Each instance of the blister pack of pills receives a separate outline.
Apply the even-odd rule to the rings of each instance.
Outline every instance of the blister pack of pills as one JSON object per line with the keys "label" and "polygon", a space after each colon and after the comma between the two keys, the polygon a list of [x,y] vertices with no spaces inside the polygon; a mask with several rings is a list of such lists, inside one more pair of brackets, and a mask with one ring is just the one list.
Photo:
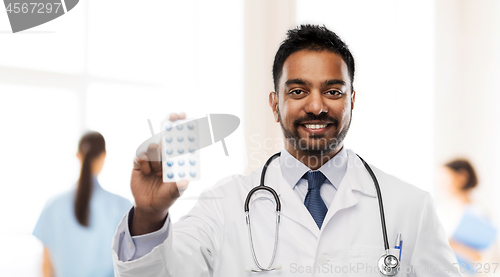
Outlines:
{"label": "blister pack of pills", "polygon": [[173,122],[169,121],[168,118],[161,122],[162,138],[162,150],[163,182],[175,182],[179,180],[187,180],[191,181],[198,180],[200,176],[199,134],[199,130],[197,121],[192,119],[180,120]]}

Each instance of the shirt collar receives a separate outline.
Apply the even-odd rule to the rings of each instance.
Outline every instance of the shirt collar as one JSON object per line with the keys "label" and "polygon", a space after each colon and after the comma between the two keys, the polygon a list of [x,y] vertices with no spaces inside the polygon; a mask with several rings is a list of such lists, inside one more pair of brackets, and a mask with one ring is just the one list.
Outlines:
{"label": "shirt collar", "polygon": [[[92,175],[91,178],[91,183],[93,188],[98,189],[102,189],[102,187],[101,187],[97,177],[96,175]],[[78,181],[79,183],[78,179],[74,184],[75,189],[78,185]]]}
{"label": "shirt collar", "polygon": [[92,175],[92,183],[94,187],[95,188],[99,189],[101,188],[100,184],[96,175]]}
{"label": "shirt collar", "polygon": [[[324,174],[330,183],[336,188],[339,186],[347,170],[347,152],[344,147],[337,154],[326,163],[318,169],[318,170]],[[288,183],[292,188],[297,184],[300,179],[306,172],[311,170],[304,164],[291,155],[285,148],[281,152],[280,162],[280,166],[283,176]]]}

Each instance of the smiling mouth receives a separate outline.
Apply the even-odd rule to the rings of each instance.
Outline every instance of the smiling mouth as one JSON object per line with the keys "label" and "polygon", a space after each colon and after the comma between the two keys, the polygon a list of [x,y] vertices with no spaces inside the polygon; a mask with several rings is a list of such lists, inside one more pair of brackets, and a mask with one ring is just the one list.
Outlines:
{"label": "smiling mouth", "polygon": [[332,124],[300,124],[303,126],[308,129],[315,130],[324,129],[330,125]]}
{"label": "smiling mouth", "polygon": [[321,134],[325,132],[332,124],[333,123],[308,123],[304,124],[300,124],[300,126],[304,128],[308,133],[315,134]]}

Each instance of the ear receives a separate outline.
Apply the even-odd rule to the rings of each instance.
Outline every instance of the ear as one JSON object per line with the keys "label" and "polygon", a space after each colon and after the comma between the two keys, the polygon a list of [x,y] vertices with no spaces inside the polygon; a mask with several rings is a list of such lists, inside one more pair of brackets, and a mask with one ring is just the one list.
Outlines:
{"label": "ear", "polygon": [[356,91],[352,90],[351,99],[351,110],[355,109],[354,108],[355,100]]}
{"label": "ear", "polygon": [[76,156],[80,163],[83,163],[83,158],[82,154],[78,151],[76,154]]}
{"label": "ear", "polygon": [[279,122],[278,109],[279,100],[276,92],[270,92],[269,97],[269,104],[273,112],[274,118],[275,118],[275,122]]}
{"label": "ear", "polygon": [[462,168],[461,168],[456,172],[459,174],[457,174],[461,182],[465,184],[469,179],[469,175],[468,171]]}

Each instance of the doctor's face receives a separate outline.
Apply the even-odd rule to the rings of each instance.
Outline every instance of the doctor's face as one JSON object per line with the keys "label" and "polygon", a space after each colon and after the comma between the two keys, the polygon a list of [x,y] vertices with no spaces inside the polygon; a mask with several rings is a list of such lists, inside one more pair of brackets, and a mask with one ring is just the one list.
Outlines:
{"label": "doctor's face", "polygon": [[269,99],[276,121],[280,123],[285,139],[285,147],[291,154],[295,152],[308,155],[319,155],[336,154],[341,148],[350,125],[355,96],[350,79],[347,66],[340,55],[327,51],[301,50],[290,55],[285,61],[279,83],[278,98],[275,93],[271,93]]}

